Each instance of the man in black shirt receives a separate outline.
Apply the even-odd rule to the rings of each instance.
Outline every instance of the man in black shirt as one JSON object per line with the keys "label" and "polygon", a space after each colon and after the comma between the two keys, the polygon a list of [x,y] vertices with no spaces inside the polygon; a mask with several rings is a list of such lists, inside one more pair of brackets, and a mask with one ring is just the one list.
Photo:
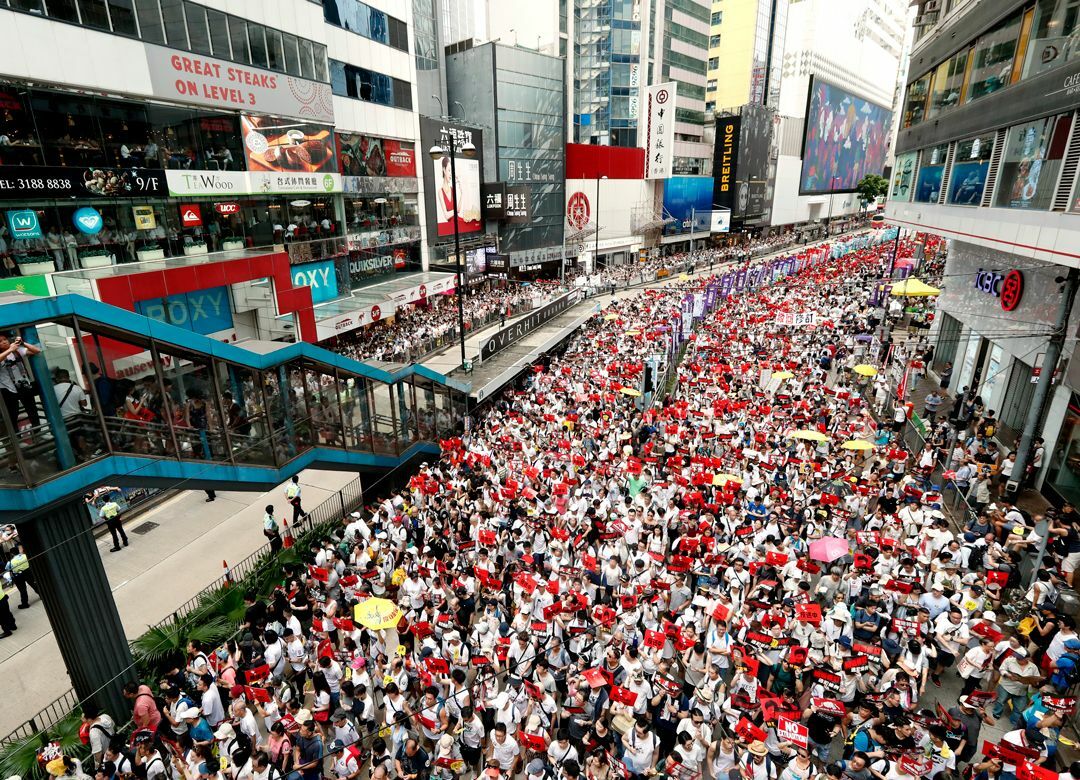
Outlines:
{"label": "man in black shirt", "polygon": [[398,752],[395,762],[397,776],[403,780],[425,780],[429,772],[429,756],[419,745],[418,741],[414,738],[409,738]]}

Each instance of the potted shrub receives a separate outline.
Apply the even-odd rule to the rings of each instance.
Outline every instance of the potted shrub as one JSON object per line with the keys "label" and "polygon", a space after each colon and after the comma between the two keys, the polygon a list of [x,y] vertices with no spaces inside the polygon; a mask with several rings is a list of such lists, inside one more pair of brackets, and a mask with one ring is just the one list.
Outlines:
{"label": "potted shrub", "polygon": [[19,268],[20,275],[25,276],[44,274],[55,271],[56,267],[53,259],[50,255],[42,254],[35,254],[31,255],[16,255],[15,258]]}
{"label": "potted shrub", "polygon": [[245,247],[245,243],[243,239],[233,237],[223,240],[221,247],[223,251],[243,250]]}
{"label": "potted shrub", "polygon": [[85,250],[78,252],[79,261],[82,268],[86,269],[110,266],[115,264],[115,256],[109,252],[103,247],[96,247],[94,248]]}
{"label": "potted shrub", "polygon": [[204,255],[208,253],[207,244],[201,239],[193,239],[187,236],[184,240],[184,245],[183,250],[185,255]]}
{"label": "potted shrub", "polygon": [[164,251],[156,241],[151,241],[147,240],[140,243],[136,251],[137,261],[147,261],[164,259],[165,255]]}

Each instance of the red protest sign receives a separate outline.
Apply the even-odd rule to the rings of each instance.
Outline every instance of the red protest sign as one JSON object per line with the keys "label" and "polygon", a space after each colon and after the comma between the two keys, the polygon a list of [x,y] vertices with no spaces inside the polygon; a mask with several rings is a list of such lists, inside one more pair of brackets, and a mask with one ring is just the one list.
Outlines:
{"label": "red protest sign", "polygon": [[610,694],[611,699],[619,703],[629,706],[633,706],[637,700],[638,694],[635,692],[621,686],[613,685]]}
{"label": "red protest sign", "polygon": [[807,727],[797,722],[784,717],[779,717],[777,724],[777,739],[783,742],[789,742],[803,748],[807,748],[809,739]]}
{"label": "red protest sign", "polygon": [[744,715],[738,722],[735,727],[736,734],[742,737],[748,742],[760,741],[764,742],[767,737],[767,733],[762,729],[752,723]]}

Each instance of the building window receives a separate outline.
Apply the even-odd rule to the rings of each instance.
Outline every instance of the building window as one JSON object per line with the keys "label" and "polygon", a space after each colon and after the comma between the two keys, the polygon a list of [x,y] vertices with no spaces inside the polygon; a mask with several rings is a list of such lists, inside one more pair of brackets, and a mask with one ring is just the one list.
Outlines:
{"label": "building window", "polygon": [[1080,47],[1076,40],[1080,18],[1080,0],[1040,0],[1036,5],[1031,37],[1026,49],[1026,55],[1023,72],[1025,78],[1060,67],[1080,55]]}
{"label": "building window", "polygon": [[[272,28],[265,28],[245,20],[190,0],[49,0],[47,5],[38,0],[0,0],[0,6],[107,31],[198,53],[322,81],[328,81],[325,47]],[[404,23],[387,17],[391,23],[387,35],[392,45],[407,51],[407,39]]]}
{"label": "building window", "polygon": [[988,172],[994,144],[994,134],[990,134],[957,142],[950,180],[947,202],[954,205],[976,206],[980,205]]}
{"label": "building window", "polygon": [[324,0],[323,4],[325,21],[330,24],[357,34],[369,39],[404,51],[408,51],[408,36],[407,25],[402,21],[356,0]]}
{"label": "building window", "polygon": [[707,83],[706,92],[713,92],[717,90],[718,84],[718,79],[710,79]]}
{"label": "building window", "polygon": [[973,62],[969,82],[967,100],[974,100],[998,90],[1010,84],[1015,56],[1021,28],[1022,14],[1017,13],[977,40],[974,46]]}
{"label": "building window", "polygon": [[1050,208],[1071,124],[1071,115],[1046,118],[1010,128],[1007,135],[995,199],[995,207],[1037,209],[1045,210]]}
{"label": "building window", "polygon": [[344,97],[349,97],[386,106],[412,110],[411,85],[407,82],[370,70],[331,60],[330,64],[331,80],[331,87],[334,94]]}
{"label": "building window", "polygon": [[933,117],[944,111],[959,104],[961,100],[966,67],[970,50],[966,49],[944,62],[935,70],[931,90],[928,116]]}
{"label": "building window", "polygon": [[939,199],[944,171],[949,147],[947,143],[923,151],[923,160],[919,170],[914,199],[916,202],[937,203]]}
{"label": "building window", "polygon": [[718,34],[710,35],[709,46],[710,49],[714,49],[719,47],[721,42],[721,35]]}
{"label": "building window", "polygon": [[723,15],[722,11],[713,11],[711,14],[711,19],[710,21],[711,25],[721,25],[722,23]]}
{"label": "building window", "polygon": [[718,69],[719,63],[719,57],[710,57],[708,61],[708,70],[714,70]]}
{"label": "building window", "polygon": [[922,122],[925,117],[925,113],[930,80],[930,73],[909,85],[905,105],[904,122],[903,126],[906,128]]}

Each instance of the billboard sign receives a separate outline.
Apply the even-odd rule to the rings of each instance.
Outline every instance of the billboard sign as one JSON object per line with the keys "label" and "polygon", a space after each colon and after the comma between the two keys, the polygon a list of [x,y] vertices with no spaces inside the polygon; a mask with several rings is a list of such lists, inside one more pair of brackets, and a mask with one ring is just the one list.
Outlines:
{"label": "billboard sign", "polygon": [[664,184],[663,204],[665,215],[672,217],[676,220],[674,232],[706,229],[712,210],[713,179],[709,177],[674,177],[668,179]]}
{"label": "billboard sign", "polygon": [[671,176],[673,159],[675,114],[676,82],[668,82],[647,87],[645,92],[644,115],[639,120],[639,128],[644,128],[645,154],[645,179],[665,179]]}
{"label": "billboard sign", "polygon": [[335,136],[341,175],[350,176],[405,177],[416,177],[415,151],[412,143],[382,138],[356,133],[343,133],[337,132]]}
{"label": "billboard sign", "polygon": [[821,80],[815,75],[810,80],[803,146],[799,194],[803,195],[854,191],[859,181],[867,174],[879,174],[883,172],[888,151],[892,112],[844,89]]}
{"label": "billboard sign", "polygon": [[153,96],[217,109],[228,108],[291,117],[300,117],[323,123],[333,123],[334,117],[331,84],[323,83],[173,49],[152,44],[144,44]]}
{"label": "billboard sign", "polygon": [[771,112],[762,105],[748,104],[742,108],[737,160],[736,192],[734,206],[734,217],[762,215],[767,208],[765,196],[769,172],[769,151],[773,122]]}
{"label": "billboard sign", "polygon": [[228,286],[219,287],[172,295],[164,298],[139,301],[135,303],[135,311],[143,316],[205,335],[216,333],[232,328],[233,320]]}
{"label": "billboard sign", "polygon": [[98,167],[2,166],[0,170],[0,200],[61,199],[75,198],[165,196],[167,191],[164,171],[132,168],[128,169]]}
{"label": "billboard sign", "polygon": [[241,118],[241,128],[248,171],[261,172],[313,174],[322,173],[338,173],[335,157],[333,131],[329,126],[269,116],[259,116],[244,114]]}
{"label": "billboard sign", "polygon": [[294,287],[308,286],[311,290],[312,303],[317,304],[336,298],[339,294],[334,260],[322,261],[293,266],[290,271]]}
{"label": "billboard sign", "polygon": [[506,187],[506,198],[505,217],[507,222],[511,224],[527,224],[532,220],[531,213],[532,208],[530,191],[528,187],[523,185],[516,185]]}
{"label": "billboard sign", "polygon": [[736,177],[737,173],[741,123],[741,117],[718,117],[716,121],[716,132],[713,171],[714,188],[713,201],[717,206],[731,210],[735,209]]}
{"label": "billboard sign", "polygon": [[[428,149],[436,145],[447,151],[452,143],[457,157],[452,164],[448,153],[437,157],[425,156],[423,167],[430,239],[434,241],[454,236],[456,223],[458,233],[464,235],[483,231],[481,187],[481,161],[483,154],[483,133],[479,130],[422,116],[420,120],[422,148]],[[462,152],[466,143],[472,143],[476,148],[475,153],[467,156]],[[456,214],[455,209],[455,192],[452,170],[456,170]]]}
{"label": "billboard sign", "polygon": [[484,219],[495,220],[501,220],[505,218],[506,212],[506,184],[503,182],[483,183],[484,210]]}

